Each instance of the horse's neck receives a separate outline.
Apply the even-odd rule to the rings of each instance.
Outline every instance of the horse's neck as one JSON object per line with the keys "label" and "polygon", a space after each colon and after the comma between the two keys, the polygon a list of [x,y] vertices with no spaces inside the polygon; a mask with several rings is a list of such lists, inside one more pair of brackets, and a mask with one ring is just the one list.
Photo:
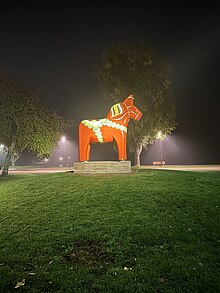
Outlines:
{"label": "horse's neck", "polygon": [[109,112],[107,116],[106,115],[106,119],[110,120],[116,123],[118,123],[125,126],[126,128],[130,119],[130,115],[129,115],[128,111],[126,111],[123,107],[123,113],[119,115],[117,115],[113,117],[112,116],[111,109]]}

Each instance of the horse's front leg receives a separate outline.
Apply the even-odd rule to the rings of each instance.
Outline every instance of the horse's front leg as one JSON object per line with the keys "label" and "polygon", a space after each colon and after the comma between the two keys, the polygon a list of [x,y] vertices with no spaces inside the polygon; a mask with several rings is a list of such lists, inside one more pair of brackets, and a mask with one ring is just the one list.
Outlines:
{"label": "horse's front leg", "polygon": [[86,159],[88,162],[90,158],[90,154],[91,146],[90,141],[87,146],[86,155]]}
{"label": "horse's front leg", "polygon": [[127,149],[126,144],[127,138],[126,140],[127,135],[124,131],[123,133],[122,139],[123,143],[123,156],[124,160],[127,160]]}
{"label": "horse's front leg", "polygon": [[127,159],[126,148],[126,133],[123,132],[125,131],[121,131],[119,130],[115,136],[114,134],[114,138],[117,144],[118,150],[118,159],[119,161],[123,161]]}

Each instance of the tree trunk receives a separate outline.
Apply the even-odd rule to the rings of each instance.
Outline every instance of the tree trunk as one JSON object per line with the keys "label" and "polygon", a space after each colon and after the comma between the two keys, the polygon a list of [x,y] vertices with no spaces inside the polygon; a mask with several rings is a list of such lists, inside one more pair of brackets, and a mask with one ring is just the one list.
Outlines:
{"label": "tree trunk", "polygon": [[136,147],[135,152],[135,166],[140,166],[141,165],[140,162],[140,157],[142,150],[142,145],[140,145]]}
{"label": "tree trunk", "polygon": [[15,153],[17,154],[13,153],[12,153],[11,158],[11,166],[14,167],[17,160],[19,159],[20,155],[20,154]]}
{"label": "tree trunk", "polygon": [[15,165],[15,160],[16,162],[15,157],[15,156],[16,155],[12,154],[11,159],[11,166],[14,167]]}
{"label": "tree trunk", "polygon": [[9,165],[10,167],[11,157],[12,155],[14,150],[15,144],[13,141],[12,143],[8,149],[8,150],[4,164],[2,175],[3,176],[4,176],[8,175]]}

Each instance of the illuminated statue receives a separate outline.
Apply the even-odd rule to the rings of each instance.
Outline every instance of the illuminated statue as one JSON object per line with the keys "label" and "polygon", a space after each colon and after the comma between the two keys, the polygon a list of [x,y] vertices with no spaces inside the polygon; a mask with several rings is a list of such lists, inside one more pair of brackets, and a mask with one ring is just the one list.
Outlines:
{"label": "illuminated statue", "polygon": [[134,99],[134,95],[129,95],[124,102],[113,105],[110,110],[106,118],[94,120],[84,120],[80,123],[79,128],[79,157],[80,161],[88,161],[90,157],[90,143],[104,143],[116,141],[118,149],[118,160],[122,161],[127,160],[126,147],[127,126],[130,118],[139,121],[143,114],[133,105]]}

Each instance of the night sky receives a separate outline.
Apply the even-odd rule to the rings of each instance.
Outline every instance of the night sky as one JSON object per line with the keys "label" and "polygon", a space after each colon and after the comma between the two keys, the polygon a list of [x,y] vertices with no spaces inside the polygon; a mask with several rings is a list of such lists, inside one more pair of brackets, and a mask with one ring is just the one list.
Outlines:
{"label": "night sky", "polygon": [[[1,7],[0,30],[0,71],[8,73],[18,80],[28,83],[33,87],[41,90],[45,100],[51,108],[56,109],[64,118],[73,119],[78,123],[83,119],[105,117],[111,105],[101,94],[95,75],[95,68],[101,60],[103,49],[110,47],[114,42],[121,42],[135,44],[143,43],[147,46],[153,47],[161,54],[170,60],[174,70],[173,77],[174,93],[177,110],[177,127],[170,137],[167,147],[164,141],[164,156],[169,163],[175,164],[197,164],[220,163],[219,149],[220,139],[219,131],[220,121],[219,117],[220,107],[220,20],[218,7],[210,1],[205,4],[199,2],[193,5],[183,1],[170,2],[166,1],[148,1],[119,4],[107,1],[92,5],[82,1],[81,6],[74,4],[67,6],[61,1],[56,7],[53,3],[46,5],[37,1],[27,5]],[[147,152],[142,153],[142,163],[149,163],[152,159],[152,148]],[[92,155],[96,159],[95,150]],[[104,158],[96,156],[99,160]]]}

